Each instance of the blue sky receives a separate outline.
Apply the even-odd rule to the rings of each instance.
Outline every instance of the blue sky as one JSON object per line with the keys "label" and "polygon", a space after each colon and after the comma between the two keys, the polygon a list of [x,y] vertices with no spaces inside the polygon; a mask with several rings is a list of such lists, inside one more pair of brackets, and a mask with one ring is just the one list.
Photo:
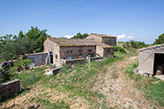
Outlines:
{"label": "blue sky", "polygon": [[8,34],[13,34],[17,35],[21,29],[25,34],[32,26],[37,27],[41,30],[47,29],[47,34],[48,34],[54,37],[69,36],[76,35],[78,32],[83,33],[91,33],[106,34],[116,36],[118,41],[125,41],[130,40],[143,41],[149,44],[153,43],[158,36],[164,33],[164,4],[164,0],[0,0],[0,36]]}

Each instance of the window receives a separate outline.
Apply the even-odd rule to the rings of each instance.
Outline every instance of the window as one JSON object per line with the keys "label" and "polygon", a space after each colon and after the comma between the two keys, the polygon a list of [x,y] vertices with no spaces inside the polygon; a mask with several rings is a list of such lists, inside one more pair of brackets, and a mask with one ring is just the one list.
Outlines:
{"label": "window", "polygon": [[68,50],[67,53],[72,53],[73,51],[72,50]]}
{"label": "window", "polygon": [[83,50],[78,50],[78,52],[83,52]]}
{"label": "window", "polygon": [[88,52],[91,52],[93,50],[89,49],[88,48]]}
{"label": "window", "polygon": [[106,53],[110,53],[110,48],[106,48],[105,51]]}
{"label": "window", "polygon": [[107,43],[110,45],[112,45],[112,42],[110,41]]}

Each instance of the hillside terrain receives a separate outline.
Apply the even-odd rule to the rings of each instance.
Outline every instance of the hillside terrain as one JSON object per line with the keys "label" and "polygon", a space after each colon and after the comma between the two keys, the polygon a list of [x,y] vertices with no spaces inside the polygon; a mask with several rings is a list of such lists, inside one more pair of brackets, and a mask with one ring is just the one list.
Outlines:
{"label": "hillside terrain", "polygon": [[[117,51],[115,54],[116,57],[112,59],[106,59],[105,57],[103,61],[97,61],[83,65],[75,65],[75,68],[71,69],[70,66],[64,66],[63,70],[62,70],[56,75],[49,75],[51,76],[44,75],[44,73],[48,67],[41,67],[35,70],[35,74],[27,72],[24,72],[16,77],[22,80],[21,85],[24,85],[25,91],[19,95],[2,102],[0,108],[6,108],[15,109],[19,108],[26,109],[59,109],[63,108],[70,109],[68,108],[75,109],[87,109],[91,108],[100,109],[107,109],[111,108],[115,109],[124,108],[132,108],[139,109],[143,108],[148,109],[158,109],[162,108],[162,103],[161,105],[156,101],[145,96],[145,92],[141,90],[147,85],[149,81],[153,81],[153,78],[145,77],[139,77],[142,79],[136,81],[136,78],[138,79],[138,75],[137,77],[133,77],[127,73],[129,66],[134,64],[137,66],[133,66],[132,70],[137,67],[138,57],[138,53],[128,52],[127,54],[123,54]],[[37,80],[31,83],[27,84],[28,82],[33,80]]]}

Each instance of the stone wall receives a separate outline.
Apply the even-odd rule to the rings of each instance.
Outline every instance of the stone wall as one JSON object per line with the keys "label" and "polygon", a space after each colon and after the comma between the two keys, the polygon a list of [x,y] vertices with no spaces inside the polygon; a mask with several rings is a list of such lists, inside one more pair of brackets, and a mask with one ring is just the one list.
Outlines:
{"label": "stone wall", "polygon": [[64,64],[66,65],[71,64],[69,65],[78,64],[85,64],[86,62],[85,58],[80,58],[82,59],[76,59],[68,60],[64,60]]}
{"label": "stone wall", "polygon": [[55,66],[60,66],[58,65],[60,62],[60,47],[48,37],[47,38],[44,42],[44,52],[52,52],[53,56],[53,64],[57,65]]}
{"label": "stone wall", "polygon": [[116,38],[114,37],[106,37],[102,38],[103,41],[102,42],[108,45],[115,46],[116,44]]}
{"label": "stone wall", "polygon": [[102,42],[103,40],[101,39],[103,38],[95,35],[88,35],[90,36],[86,37],[86,39],[94,40],[98,42]]}
{"label": "stone wall", "polygon": [[114,56],[114,48],[104,48],[100,46],[96,46],[96,55],[97,53],[99,57],[113,58]]}
{"label": "stone wall", "polygon": [[116,44],[116,37],[103,37],[95,35],[88,35],[90,36],[86,37],[86,39],[95,40],[95,41],[104,43],[108,45],[115,46]]}
{"label": "stone wall", "polygon": [[10,81],[6,83],[3,83],[1,87],[0,85],[0,95],[2,100],[7,98],[8,97],[9,97],[15,94],[20,92],[20,80],[16,79],[17,80]]}
{"label": "stone wall", "polygon": [[104,48],[103,58],[104,57],[109,58],[113,58],[114,56],[114,48]]}
{"label": "stone wall", "polygon": [[60,47],[60,53],[61,59],[65,59],[63,58],[68,59],[70,57],[72,57],[72,59],[76,59],[80,57],[83,58],[88,57],[86,56],[95,54],[96,48],[95,46],[81,46],[79,47]]}
{"label": "stone wall", "polygon": [[44,42],[43,44],[44,46],[44,52],[49,52],[47,51],[53,52],[54,50],[54,42],[51,40],[50,39],[48,36],[47,38]]}
{"label": "stone wall", "polygon": [[96,53],[99,57],[103,57],[103,53],[104,51],[103,47],[97,46],[96,47]]}
{"label": "stone wall", "polygon": [[88,58],[89,62],[89,63],[93,61],[100,60],[104,58],[102,57],[90,57]]}

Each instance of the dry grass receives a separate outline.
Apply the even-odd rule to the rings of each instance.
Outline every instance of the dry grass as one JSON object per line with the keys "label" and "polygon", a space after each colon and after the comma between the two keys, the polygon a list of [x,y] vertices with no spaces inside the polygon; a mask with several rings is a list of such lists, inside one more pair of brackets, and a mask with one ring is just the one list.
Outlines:
{"label": "dry grass", "polygon": [[67,94],[60,92],[57,91],[53,89],[48,88],[48,89],[39,86],[35,88],[34,88],[24,95],[22,96],[20,95],[18,96],[14,99],[12,99],[7,102],[3,103],[0,107],[1,109],[12,108],[17,109],[21,108],[23,109],[27,109],[31,107],[35,107],[35,108],[39,106],[39,109],[45,109],[50,108],[45,105],[44,107],[44,104],[46,100],[50,101],[51,104],[55,103],[59,103],[59,102],[63,101],[69,104],[69,107],[72,109],[86,109],[90,106],[89,105],[85,99],[77,96],[72,96],[71,94],[67,93]]}
{"label": "dry grass", "polygon": [[139,89],[134,87],[134,81],[130,79],[129,78],[125,73],[127,67],[139,59],[137,58],[126,58],[122,61],[120,61],[108,67],[107,71],[100,74],[99,74],[96,84],[95,82],[95,86],[93,89],[102,93],[107,97],[107,102],[109,102],[110,106],[110,107],[117,108],[137,108],[153,109],[154,107],[158,108],[157,106],[151,103],[144,97],[144,93],[139,90]]}
{"label": "dry grass", "polygon": [[125,73],[128,66],[137,61],[139,57],[134,57],[124,54],[123,53],[124,59],[119,59],[108,64],[101,65],[101,63],[94,63],[77,67],[74,69],[69,69],[63,72],[61,72],[55,76],[46,76],[36,83],[28,93],[17,96],[15,99],[12,99],[7,102],[7,101],[0,106],[0,108],[24,108],[35,107],[40,106],[38,107],[42,109],[49,108],[55,104],[60,104],[66,107],[68,106],[72,109],[84,109],[95,108],[99,109],[100,108],[104,109],[113,108],[135,108],[137,109],[144,108],[146,109],[161,108],[153,104],[144,97],[144,93],[139,89],[138,90],[137,86],[143,86],[147,83],[143,82],[134,82],[134,80],[129,78],[129,76]]}

